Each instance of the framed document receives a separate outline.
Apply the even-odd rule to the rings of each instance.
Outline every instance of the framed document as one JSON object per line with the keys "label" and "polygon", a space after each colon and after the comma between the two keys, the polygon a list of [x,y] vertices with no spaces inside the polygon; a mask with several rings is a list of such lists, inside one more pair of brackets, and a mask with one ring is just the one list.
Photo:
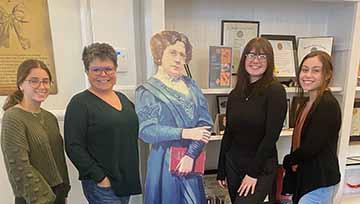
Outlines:
{"label": "framed document", "polygon": [[226,112],[227,104],[228,96],[217,96],[217,103],[218,109],[218,113],[223,114],[227,113]]}
{"label": "framed document", "polygon": [[232,48],[230,47],[214,46],[210,46],[209,51],[209,88],[230,88],[231,82],[231,66],[232,52]]}
{"label": "framed document", "polygon": [[298,40],[297,52],[298,56],[299,65],[304,57],[309,53],[313,51],[319,50],[323,51],[327,53],[331,56],[333,44],[333,37],[299,37]]}
{"label": "framed document", "polygon": [[296,37],[292,35],[260,35],[263,37],[269,40],[273,48],[274,53],[275,67],[274,72],[275,76],[280,77],[296,77],[296,70],[298,63],[297,64],[296,43]]}
{"label": "framed document", "polygon": [[221,45],[228,46],[233,48],[232,73],[237,73],[238,68],[241,56],[243,50],[246,45],[251,39],[259,36],[259,21],[245,21],[225,20],[221,20]]}

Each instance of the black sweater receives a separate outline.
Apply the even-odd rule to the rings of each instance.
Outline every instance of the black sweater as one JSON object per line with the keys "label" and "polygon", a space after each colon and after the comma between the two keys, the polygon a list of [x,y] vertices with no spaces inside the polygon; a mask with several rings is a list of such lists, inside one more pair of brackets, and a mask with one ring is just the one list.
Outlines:
{"label": "black sweater", "polygon": [[[227,106],[227,123],[221,146],[220,154],[218,164],[218,180],[222,180],[226,178],[225,165],[225,158],[231,161],[232,165],[237,169],[243,169],[250,177],[257,178],[263,172],[264,162],[268,159],[277,157],[276,143],[280,135],[287,110],[286,92],[283,86],[278,82],[275,81],[267,87],[255,92],[253,90],[256,83],[249,86],[249,94],[245,95],[238,94],[234,89],[229,96]],[[248,158],[250,162],[243,162],[243,158]]]}
{"label": "black sweater", "polygon": [[79,180],[85,180],[90,179],[98,183],[106,176],[110,180],[112,189],[118,197],[141,193],[139,174],[138,148],[137,144],[138,138],[138,129],[139,125],[137,116],[132,103],[126,96],[116,91],[116,93],[122,104],[121,112],[114,108],[92,93],[87,90],[74,96],[67,107],[64,128],[66,152],[70,159],[79,171]]}
{"label": "black sweater", "polygon": [[[337,147],[339,132],[341,125],[341,112],[340,107],[337,101],[330,91],[326,91],[321,97],[318,103],[310,109],[310,111],[305,120],[301,134],[301,143],[299,148],[290,154],[285,156],[283,164],[287,172],[291,171],[291,165],[298,164],[298,168],[296,173],[292,173],[286,174],[284,181],[287,185],[285,185],[283,191],[290,192],[289,188],[295,189],[294,195],[293,197],[294,203],[297,203],[301,196],[311,191],[321,187],[325,187],[337,184],[340,180],[340,175],[337,154]],[[285,181],[294,181],[289,183]],[[293,179],[288,177],[295,177]]]}

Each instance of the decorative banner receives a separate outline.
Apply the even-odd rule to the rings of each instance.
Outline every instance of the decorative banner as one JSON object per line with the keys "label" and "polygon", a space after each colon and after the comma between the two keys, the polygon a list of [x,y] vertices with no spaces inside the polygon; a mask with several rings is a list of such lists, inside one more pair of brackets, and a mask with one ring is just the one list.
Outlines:
{"label": "decorative banner", "polygon": [[18,0],[0,0],[0,95],[6,95],[16,90],[16,76],[18,67],[25,59],[38,59],[43,61],[47,65],[51,72],[54,84],[50,91],[52,94],[57,93],[57,87],[53,51],[48,9],[48,5],[46,0],[36,0],[32,1]]}

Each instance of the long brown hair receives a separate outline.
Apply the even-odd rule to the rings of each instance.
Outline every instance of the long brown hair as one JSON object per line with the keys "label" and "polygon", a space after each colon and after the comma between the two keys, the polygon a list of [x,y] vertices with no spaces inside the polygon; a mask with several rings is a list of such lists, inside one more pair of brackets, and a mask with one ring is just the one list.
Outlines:
{"label": "long brown hair", "polygon": [[8,96],[3,106],[3,110],[6,110],[17,104],[21,102],[23,98],[23,93],[20,89],[20,85],[24,82],[26,78],[30,73],[32,69],[36,68],[40,68],[47,72],[47,73],[51,82],[52,79],[51,74],[48,68],[45,63],[40,60],[33,59],[29,59],[24,61],[19,65],[17,72],[17,81],[16,79],[17,90]]}
{"label": "long brown hair", "polygon": [[256,92],[265,87],[275,80],[273,73],[274,71],[274,56],[273,49],[269,41],[264,38],[258,37],[254,38],[248,42],[243,51],[240,62],[238,67],[237,78],[237,82],[235,88],[235,92],[239,93],[244,96],[250,83],[250,74],[246,71],[245,66],[246,55],[254,48],[257,54],[261,53],[266,55],[267,62],[267,66],[265,71],[262,77],[256,84],[254,91]]}
{"label": "long brown hair", "polygon": [[[333,66],[331,60],[331,56],[329,56],[326,52],[317,50],[319,51],[315,51],[311,52],[304,57],[300,65],[299,69],[297,73],[298,93],[298,97],[304,98],[304,91],[300,84],[300,75],[302,68],[303,64],[306,60],[310,58],[317,57],[320,61],[322,64],[322,80],[318,93],[317,97],[314,103],[317,104],[318,100],[328,88],[333,76]],[[306,101],[302,102],[305,103]],[[300,104],[303,105],[305,104]]]}

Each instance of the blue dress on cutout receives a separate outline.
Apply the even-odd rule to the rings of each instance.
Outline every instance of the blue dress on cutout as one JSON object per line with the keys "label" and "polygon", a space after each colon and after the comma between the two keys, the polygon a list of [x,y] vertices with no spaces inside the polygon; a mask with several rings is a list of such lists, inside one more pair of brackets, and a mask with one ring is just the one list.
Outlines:
{"label": "blue dress on cutout", "polygon": [[178,146],[187,147],[186,155],[196,159],[204,148],[205,144],[201,141],[187,140],[181,138],[182,128],[190,128],[204,126],[212,126],[212,120],[208,110],[207,101],[196,84],[195,81],[187,77],[181,77],[189,89],[190,94],[187,96],[168,87],[159,80],[152,77],[145,83],[137,88],[136,93],[136,111],[140,122],[139,137],[147,143],[152,144],[148,161],[144,203],[147,204],[201,204],[205,203],[205,196],[202,177],[198,175],[190,174],[186,176],[178,176],[170,173],[169,168],[169,150],[171,146]]}

